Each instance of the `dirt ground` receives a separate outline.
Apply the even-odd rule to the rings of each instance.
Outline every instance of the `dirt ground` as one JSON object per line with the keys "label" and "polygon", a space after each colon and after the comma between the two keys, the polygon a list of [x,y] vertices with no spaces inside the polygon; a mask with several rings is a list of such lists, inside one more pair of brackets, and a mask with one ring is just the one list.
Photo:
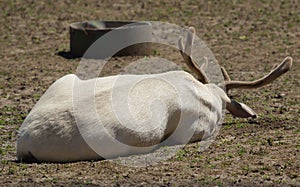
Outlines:
{"label": "dirt ground", "polygon": [[[68,186],[92,186],[96,185],[123,186],[175,186],[184,185],[207,186],[300,186],[300,127],[299,123],[300,105],[300,1],[295,0],[253,1],[230,0],[226,1],[189,0],[185,1],[161,1],[157,0],[143,1],[117,1],[99,0],[95,1],[65,0],[58,1],[8,0],[1,0],[0,34],[0,144],[0,183],[5,186],[9,185],[24,186],[51,185]],[[227,114],[222,128],[216,140],[204,151],[198,152],[199,143],[188,144],[172,158],[157,165],[137,168],[120,165],[109,161],[81,162],[62,164],[28,164],[15,162],[17,131],[28,113],[40,97],[55,80],[64,75],[75,72],[80,59],[65,59],[57,53],[69,50],[69,23],[86,20],[143,20],[164,21],[184,27],[195,26],[198,35],[214,53],[218,62],[226,68],[234,80],[251,80],[260,77],[269,71],[274,63],[278,63],[287,56],[295,58],[292,70],[278,79],[272,84],[256,90],[234,90],[229,94],[237,100],[249,104],[260,116],[256,119],[239,119]],[[111,60],[110,66],[106,67],[104,75],[110,75],[119,73],[123,65],[141,57],[118,57]],[[155,51],[155,55],[160,55],[183,64],[178,54],[165,51]]]}

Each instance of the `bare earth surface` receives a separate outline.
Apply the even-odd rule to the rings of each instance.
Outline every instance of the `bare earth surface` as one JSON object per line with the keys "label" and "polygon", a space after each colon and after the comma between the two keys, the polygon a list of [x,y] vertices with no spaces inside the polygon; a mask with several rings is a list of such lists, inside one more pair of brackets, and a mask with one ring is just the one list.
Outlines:
{"label": "bare earth surface", "polygon": [[[117,186],[136,186],[147,185],[162,186],[185,185],[208,186],[300,186],[300,127],[299,123],[300,103],[300,1],[242,1],[238,0],[222,1],[160,1],[156,0],[144,1],[111,1],[106,0],[88,1],[62,1],[0,0],[0,25],[0,136],[0,184],[5,185],[35,186],[39,185],[84,186],[102,185]],[[66,59],[56,53],[69,50],[69,38],[68,27],[70,23],[84,20],[143,20],[166,21],[183,27],[194,26],[198,35],[214,53],[219,63],[225,67],[233,79],[250,80],[261,77],[271,69],[274,63],[280,63],[287,55],[295,58],[292,70],[278,79],[272,84],[257,90],[234,90],[229,94],[237,100],[246,103],[260,115],[256,120],[233,118],[230,114],[226,115],[221,131],[214,142],[204,151],[199,151],[200,143],[188,144],[172,158],[158,165],[143,167],[128,167],[108,161],[84,162],[61,164],[28,164],[15,162],[16,156],[15,143],[17,139],[17,131],[25,117],[40,97],[55,80],[66,74],[75,72],[80,59]],[[118,74],[130,62],[144,57],[120,57],[112,59],[102,75]],[[165,57],[186,69],[179,54],[171,50],[158,50],[153,50],[153,56]]]}

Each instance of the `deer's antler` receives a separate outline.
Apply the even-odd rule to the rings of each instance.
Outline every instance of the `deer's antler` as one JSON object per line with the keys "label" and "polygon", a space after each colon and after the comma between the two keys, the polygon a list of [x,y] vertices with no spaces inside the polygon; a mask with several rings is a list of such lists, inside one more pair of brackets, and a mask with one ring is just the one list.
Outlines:
{"label": "deer's antler", "polygon": [[291,57],[286,57],[282,62],[267,75],[259,79],[252,81],[231,81],[225,69],[222,70],[223,74],[223,76],[225,71],[225,75],[224,77],[228,76],[229,80],[228,79],[225,83],[226,89],[227,91],[234,88],[250,89],[257,88],[261,87],[270,83],[283,74],[290,70],[290,69],[292,65],[292,61],[293,61]]}
{"label": "deer's antler", "polygon": [[195,63],[191,57],[191,55],[193,44],[195,33],[195,29],[192,27],[190,27],[187,36],[187,40],[184,48],[183,41],[182,35],[180,38],[179,36],[178,44],[180,51],[181,54],[185,62],[191,71],[195,73],[197,77],[198,80],[204,84],[209,82],[209,80],[202,68],[199,67],[197,63]]}

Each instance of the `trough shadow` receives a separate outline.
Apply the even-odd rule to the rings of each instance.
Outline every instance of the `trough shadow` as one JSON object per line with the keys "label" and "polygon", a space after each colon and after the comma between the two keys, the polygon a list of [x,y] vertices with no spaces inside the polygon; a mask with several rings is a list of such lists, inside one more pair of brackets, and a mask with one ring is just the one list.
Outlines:
{"label": "trough shadow", "polygon": [[78,56],[72,55],[70,51],[60,51],[56,53],[56,55],[60,56],[66,59],[74,59],[81,58],[81,56]]}

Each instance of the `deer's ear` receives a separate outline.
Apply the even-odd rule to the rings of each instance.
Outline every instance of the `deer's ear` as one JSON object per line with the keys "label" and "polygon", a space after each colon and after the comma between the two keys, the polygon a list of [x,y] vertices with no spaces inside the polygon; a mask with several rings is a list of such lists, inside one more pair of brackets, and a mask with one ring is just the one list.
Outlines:
{"label": "deer's ear", "polygon": [[236,102],[235,100],[232,100],[228,103],[226,103],[226,107],[229,112],[233,115],[237,117],[246,118],[253,117],[251,118],[256,118],[257,116],[257,114],[249,107],[243,103]]}

